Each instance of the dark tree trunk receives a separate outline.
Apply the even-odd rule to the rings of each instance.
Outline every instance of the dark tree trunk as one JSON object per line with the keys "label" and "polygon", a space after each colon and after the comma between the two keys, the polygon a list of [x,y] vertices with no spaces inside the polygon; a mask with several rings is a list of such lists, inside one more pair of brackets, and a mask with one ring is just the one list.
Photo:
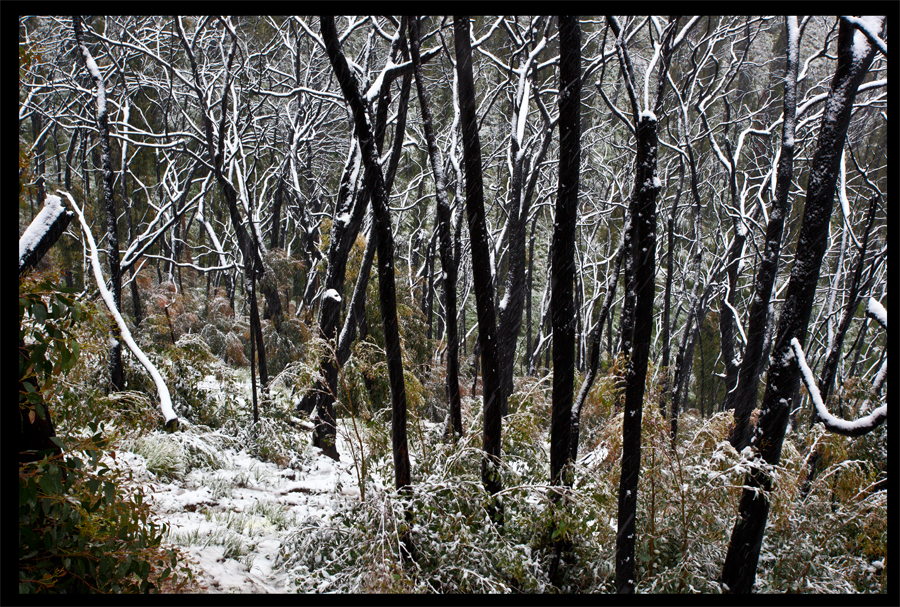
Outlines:
{"label": "dark tree trunk", "polygon": [[628,340],[631,344],[626,380],[623,427],[622,459],[618,503],[618,522],[616,544],[616,585],[618,593],[633,593],[635,573],[634,554],[635,547],[637,494],[641,451],[640,433],[645,382],[653,324],[653,311],[656,233],[656,199],[659,189],[659,182],[656,176],[657,158],[657,144],[656,121],[645,114],[638,123],[634,194],[631,203],[631,222],[634,235],[630,246],[633,263],[633,278],[625,282],[634,286],[634,317],[630,322],[623,321],[623,327],[633,326],[632,336]]}
{"label": "dark tree trunk", "polygon": [[[501,437],[502,415],[507,398],[502,386],[497,347],[497,329],[494,304],[494,288],[489,259],[489,247],[485,218],[481,152],[476,115],[469,17],[455,16],[454,21],[454,38],[459,85],[459,99],[465,170],[467,222],[469,227],[472,255],[472,273],[474,282],[479,331],[483,363],[483,438],[482,483],[492,496],[502,489],[499,472],[501,453]],[[490,507],[491,516],[497,526],[502,527],[504,518],[502,502],[495,500]]]}
{"label": "dark tree trunk", "polygon": [[434,178],[437,203],[436,218],[443,279],[442,283],[447,336],[446,386],[449,410],[449,418],[448,431],[463,435],[459,386],[458,340],[456,319],[457,313],[456,285],[457,281],[457,267],[452,248],[451,237],[451,213],[443,170],[443,162],[439,149],[436,144],[430,107],[430,95],[426,88],[421,72],[421,60],[419,54],[419,25],[416,17],[409,20],[409,39],[417,90],[425,135]]}
{"label": "dark tree trunk", "polygon": [[[356,142],[352,142],[349,156],[343,172],[334,211],[328,257],[328,267],[324,283],[325,291],[320,300],[318,323],[321,335],[328,342],[334,344],[339,324],[347,260],[363,219],[367,196],[360,194],[354,181],[362,161]],[[317,425],[313,437],[313,445],[322,448],[326,455],[336,460],[340,459],[335,446],[336,433],[334,403],[336,397],[338,368],[332,352],[320,361],[325,384],[308,391],[305,399],[311,399],[318,411]]]}
{"label": "dark tree trunk", "polygon": [[[580,160],[581,78],[581,33],[577,16],[559,16],[560,75],[559,96],[559,126],[560,132],[559,177],[551,260],[551,320],[553,328],[553,373],[550,439],[550,484],[557,486],[571,486],[572,480],[567,472],[569,468],[571,419],[575,370],[575,333],[576,327],[574,293],[576,279],[575,256],[575,242],[578,202]],[[566,543],[563,537],[558,536],[554,543],[554,553],[549,573],[551,579],[556,579],[560,557]],[[559,502],[561,494],[553,491],[551,498],[553,502]]]}
{"label": "dark tree trunk", "polygon": [[256,300],[255,280],[251,272],[249,278],[250,284],[248,292],[250,298],[251,316],[250,348],[251,356],[250,358],[251,368],[252,405],[253,421],[254,424],[258,423],[258,405],[257,394],[256,371],[256,332],[255,327],[258,322],[258,314]]}
{"label": "dark tree trunk", "polygon": [[576,17],[559,17],[560,50],[559,125],[560,132],[559,179],[551,260],[551,320],[553,328],[553,369],[552,408],[550,438],[550,480],[553,485],[572,484],[563,476],[570,454],[569,443],[575,367],[575,316],[574,301],[575,271],[575,237],[578,208],[578,197],[580,162],[580,109],[581,101],[580,28]]}
{"label": "dark tree trunk", "polygon": [[65,164],[66,162],[64,182],[67,191],[71,191],[71,175],[72,165],[77,147],[80,129],[75,129],[72,133],[66,155]]}
{"label": "dark tree trunk", "polygon": [[394,246],[384,180],[377,156],[375,144],[355,77],[350,70],[339,43],[333,17],[322,17],[321,30],[328,56],[344,96],[352,111],[356,136],[361,145],[366,173],[364,179],[367,187],[371,187],[371,196],[374,218],[374,228],[378,235],[378,268],[381,312],[392,404],[392,442],[395,471],[395,488],[401,490],[408,487],[411,482],[406,427],[406,398],[396,306],[396,291],[394,277]]}
{"label": "dark tree trunk", "polygon": [[[107,248],[110,271],[111,290],[116,308],[121,312],[121,278],[116,210],[114,196],[114,176],[111,151],[105,85],[93,59],[83,40],[83,31],[80,16],[74,16],[73,23],[76,39],[82,55],[88,67],[98,95],[97,106],[97,124],[100,135],[100,146],[103,180],[103,194],[107,236]],[[114,326],[111,330],[111,340],[109,366],[111,381],[111,386],[114,391],[124,390],[124,373],[122,360],[121,337],[118,327]]]}
{"label": "dark tree trunk", "polygon": [[[840,159],[858,86],[868,71],[876,50],[861,34],[854,41],[854,29],[841,20],[838,35],[837,65],[826,103],[816,151],[812,163],[796,256],[789,281],[774,343],[758,424],[750,444],[757,455],[771,465],[779,464],[788,417],[799,390],[799,367],[790,342],[795,337],[801,344],[805,339],[823,256],[827,245],[827,238]],[[739,515],[731,536],[722,573],[723,590],[733,593],[748,593],[752,590],[770,503],[760,491],[770,491],[772,478],[764,471],[756,470],[747,475],[739,506]],[[856,47],[865,48],[865,55],[854,54]]]}
{"label": "dark tree trunk", "polygon": [[526,347],[525,351],[524,364],[526,372],[530,373],[530,359],[533,346],[532,339],[532,297],[534,256],[535,230],[538,223],[536,219],[532,222],[531,232],[529,242],[528,263],[526,277],[526,284],[525,293],[526,301],[525,305],[526,313]]}
{"label": "dark tree trunk", "polygon": [[[356,184],[350,183],[350,176],[358,173],[354,163],[362,161],[362,156],[351,155],[343,172],[334,214],[328,268],[325,281],[326,295],[338,293],[338,300],[331,296],[322,296],[318,323],[323,336],[328,342],[336,339],[334,356],[328,355],[320,362],[325,383],[319,382],[307,392],[298,409],[308,414],[317,409],[319,422],[313,436],[313,444],[320,447],[333,459],[340,459],[333,446],[335,437],[334,404],[337,392],[338,371],[349,357],[357,326],[363,327],[365,322],[365,293],[377,245],[377,232],[371,230],[363,261],[341,334],[337,335],[341,306],[340,295],[343,291],[347,262],[351,248],[356,240],[365,210],[372,195],[373,184],[368,181],[369,173],[363,173],[363,192],[356,191]],[[401,134],[399,143],[396,134],[385,185],[386,192],[390,191],[399,158],[409,99],[410,76],[405,76],[401,92],[396,133]],[[379,97],[379,108],[376,114],[379,121],[386,119],[389,97],[386,90],[391,83],[388,78]],[[380,153],[385,131],[383,125],[376,127],[376,145]]]}
{"label": "dark tree trunk", "polygon": [[46,197],[44,174],[45,172],[45,138],[42,129],[42,120],[40,112],[36,110],[31,115],[32,121],[33,145],[35,152],[35,158],[37,162],[37,166],[35,184],[37,192],[37,199],[42,202]]}
{"label": "dark tree trunk", "polygon": [[[782,146],[777,169],[775,197],[767,226],[763,256],[759,264],[755,284],[755,292],[748,315],[747,340],[735,390],[726,396],[725,409],[734,409],[735,423],[730,442],[740,452],[750,441],[750,417],[757,401],[759,373],[763,358],[765,337],[769,321],[768,314],[769,303],[776,277],[785,220],[790,210],[789,192],[793,175],[794,137],[796,114],[796,84],[799,54],[799,40],[792,45],[789,41],[785,67],[783,113],[785,117],[782,132]],[[797,32],[796,18],[787,17],[788,41],[793,40]]]}

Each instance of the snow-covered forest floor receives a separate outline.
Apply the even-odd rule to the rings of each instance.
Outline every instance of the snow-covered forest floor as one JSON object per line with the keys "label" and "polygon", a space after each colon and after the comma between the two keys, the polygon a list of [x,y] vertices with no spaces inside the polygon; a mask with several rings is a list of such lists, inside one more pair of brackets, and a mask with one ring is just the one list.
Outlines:
{"label": "snow-covered forest floor", "polygon": [[[152,509],[169,529],[167,540],[182,549],[191,561],[199,588],[208,593],[290,593],[296,586],[287,571],[276,567],[285,537],[300,523],[309,517],[326,518],[334,511],[336,501],[359,500],[359,491],[353,480],[348,450],[343,439],[339,437],[338,448],[342,461],[337,462],[321,454],[321,450],[310,447],[305,460],[295,469],[281,467],[271,462],[263,461],[237,446],[225,446],[217,454],[217,468],[196,469],[176,479],[148,472],[146,457],[129,451],[119,451],[117,458],[120,464],[133,472],[133,482],[144,489]],[[164,451],[165,434],[150,435],[149,442],[156,442],[156,451]],[[197,441],[205,440],[198,434]]]}

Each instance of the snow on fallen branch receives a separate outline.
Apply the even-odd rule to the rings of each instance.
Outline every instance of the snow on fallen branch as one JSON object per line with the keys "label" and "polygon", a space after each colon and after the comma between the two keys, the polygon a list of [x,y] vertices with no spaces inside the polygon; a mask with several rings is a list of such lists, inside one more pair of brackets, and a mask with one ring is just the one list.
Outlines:
{"label": "snow on fallen branch", "polygon": [[35,265],[66,228],[72,215],[61,205],[61,199],[57,196],[47,195],[43,207],[19,239],[19,271],[20,277],[26,269]]}
{"label": "snow on fallen branch", "polygon": [[115,319],[123,339],[128,347],[150,374],[157,387],[160,403],[160,407],[167,426],[178,418],[173,409],[170,394],[164,380],[156,368],[135,343],[125,322],[115,305],[112,295],[106,287],[104,278],[102,274],[95,242],[83,215],[72,197],[67,192],[58,191],[68,198],[70,203],[78,217],[90,251],[90,258],[95,277],[103,300]]}
{"label": "snow on fallen branch", "polygon": [[826,408],[816,384],[815,378],[807,363],[802,347],[795,336],[791,341],[792,349],[797,358],[803,382],[807,389],[815,407],[817,415],[823,422],[828,431],[847,436],[860,436],[873,430],[886,420],[887,404],[883,404],[866,416],[851,422],[833,416]]}

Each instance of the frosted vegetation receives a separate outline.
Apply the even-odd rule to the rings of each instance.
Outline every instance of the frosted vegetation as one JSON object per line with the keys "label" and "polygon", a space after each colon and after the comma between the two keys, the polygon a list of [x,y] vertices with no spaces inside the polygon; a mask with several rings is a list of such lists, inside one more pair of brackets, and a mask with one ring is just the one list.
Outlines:
{"label": "frosted vegetation", "polygon": [[[434,115],[429,140],[399,17],[340,17],[335,26],[369,121],[383,126],[383,141],[361,141],[315,17],[20,17],[19,204],[20,266],[65,209],[76,211],[69,227],[19,283],[20,418],[54,422],[53,446],[19,467],[19,592],[360,593],[611,593],[623,589],[615,575],[623,454],[638,443],[633,582],[639,593],[722,593],[723,566],[745,492],[761,493],[769,507],[752,591],[767,593],[888,593],[887,259],[888,207],[886,36],[880,18],[682,17],[581,18],[581,106],[574,262],[572,340],[578,452],[551,486],[550,426],[554,411],[551,259],[560,175],[559,23],[542,17],[476,17],[471,23],[476,116],[483,157],[485,254],[476,261],[467,213],[464,144],[453,18],[422,20],[421,75]],[[837,59],[838,31],[852,25],[852,57],[879,51],[857,95],[839,169],[834,214],[823,216],[824,252],[811,286],[809,321],[775,346],[798,252],[807,189]],[[771,368],[798,368],[797,394],[780,399],[788,430],[774,466],[759,456],[760,444],[734,448],[738,426],[749,437],[780,411],[760,412]],[[485,458],[484,347],[490,339],[511,378],[498,461]],[[411,476],[407,490],[396,491],[393,395],[386,350],[400,352]],[[643,399],[625,413],[637,297],[645,304],[647,368]],[[462,435],[452,434],[448,382],[450,326],[456,327]],[[492,279],[497,333],[479,335],[475,275]],[[388,348],[382,321],[389,275],[394,277],[399,348]],[[637,179],[637,129],[655,128],[648,177]],[[374,220],[371,159],[381,160],[386,220]],[[626,233],[654,213],[654,242],[632,247]],[[302,410],[336,367],[332,426],[325,397]],[[755,380],[738,383],[752,342],[761,353]],[[372,256],[378,228],[393,237],[393,258]],[[751,381],[743,422],[725,403]],[[626,211],[640,190],[653,191],[652,214]],[[121,348],[123,390],[112,389],[111,351]],[[773,262],[771,296],[757,295],[762,262]],[[635,278],[638,247],[655,264],[642,285]],[[100,115],[108,122],[109,140],[100,154]],[[795,95],[793,116],[783,116],[787,88]],[[454,275],[455,319],[444,292]],[[785,64],[794,61],[796,82],[786,88]],[[437,210],[436,182],[447,202]],[[500,483],[491,497],[484,478]]]}
{"label": "frosted vegetation", "polygon": [[[175,318],[177,344],[167,343],[168,328],[148,322],[137,337],[169,384],[182,427],[174,434],[163,431],[150,376],[132,356],[125,356],[130,391],[103,395],[105,341],[100,330],[80,328],[81,359],[54,391],[51,405],[59,421],[57,431],[67,442],[85,434],[86,423],[94,420],[111,443],[112,468],[122,470],[124,491],[142,491],[158,522],[165,525],[165,543],[178,548],[195,576],[181,591],[230,592],[613,592],[616,507],[622,414],[617,412],[613,377],[598,379],[584,407],[579,454],[570,490],[548,487],[549,381],[518,378],[504,425],[502,475],[506,523],[501,534],[489,520],[480,475],[480,403],[468,396],[463,397],[463,422],[468,434],[456,443],[445,439],[439,368],[411,394],[410,447],[413,470],[413,494],[399,496],[394,490],[388,410],[361,387],[365,376],[384,381],[379,348],[368,341],[358,345],[342,373],[337,463],[309,445],[310,422],[295,418],[293,386],[311,383],[322,344],[313,338],[283,345],[288,363],[274,379],[256,425],[251,422],[249,377],[239,335],[246,330],[247,318],[222,314],[219,306],[186,319],[203,287],[192,287],[175,298],[185,312]],[[790,432],[771,496],[772,511],[757,575],[759,592],[882,592],[886,590],[887,494],[869,490],[885,455],[882,429],[856,440],[824,432],[821,424],[810,428],[798,414],[798,430]],[[752,463],[734,450],[727,439],[732,420],[728,411],[703,419],[691,411],[681,418],[682,439],[674,450],[669,447],[668,426],[654,406],[644,413],[637,556],[638,592],[719,592],[718,577],[744,476]],[[572,542],[571,565],[557,586],[547,576],[553,528]],[[418,552],[415,564],[402,567],[398,539],[410,528]],[[816,479],[807,487],[811,454],[819,454]],[[207,335],[224,334],[214,350],[198,328]],[[164,294],[172,285],[150,285],[151,293]],[[563,490],[564,500],[553,505],[548,495]],[[107,323],[99,312],[93,322]],[[649,399],[659,398],[651,385]]]}

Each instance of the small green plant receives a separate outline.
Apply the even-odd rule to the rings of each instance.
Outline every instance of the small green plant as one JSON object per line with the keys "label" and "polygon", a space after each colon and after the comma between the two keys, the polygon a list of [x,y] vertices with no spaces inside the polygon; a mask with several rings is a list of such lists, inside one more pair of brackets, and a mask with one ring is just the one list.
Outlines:
{"label": "small green plant", "polygon": [[98,592],[102,593],[155,592],[167,580],[179,590],[193,576],[187,567],[179,567],[180,554],[176,550],[163,548],[162,541],[167,527],[156,524],[140,490],[123,492],[121,473],[103,463],[102,456],[107,445],[98,432],[77,446],[63,456],[47,457],[39,461],[19,465],[19,593]]}

